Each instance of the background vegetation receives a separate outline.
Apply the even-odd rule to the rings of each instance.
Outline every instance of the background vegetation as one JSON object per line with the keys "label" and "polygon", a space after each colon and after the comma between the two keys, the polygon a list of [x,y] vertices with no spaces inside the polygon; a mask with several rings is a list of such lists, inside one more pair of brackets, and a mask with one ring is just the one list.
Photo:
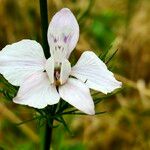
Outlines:
{"label": "background vegetation", "polygon": [[[61,125],[54,129],[52,146],[53,150],[146,150],[150,149],[150,64],[150,0],[74,0],[48,0],[49,4],[48,8],[49,14],[49,21],[55,12],[63,7],[67,7],[71,9],[78,18],[80,25],[80,39],[76,49],[73,53],[72,59],[77,59],[84,50],[92,50],[105,59],[105,60],[118,49],[118,50],[114,58],[108,63],[108,67],[115,73],[118,80],[123,81],[123,89],[115,94],[104,100],[96,107],[96,111],[107,111],[107,113],[95,116],[76,116],[70,115],[65,117],[72,134],[69,134],[62,125]],[[13,92],[11,87],[6,85],[7,83],[1,76],[0,81],[0,150],[24,150],[39,149],[39,134],[41,124],[35,120],[18,126],[17,123],[27,120],[36,115],[33,109],[28,107],[17,105],[11,102],[9,98]],[[41,42],[40,16],[39,9],[39,4],[38,0],[0,0],[0,50],[9,43],[13,43],[22,39],[34,39]],[[108,54],[104,57],[103,57],[106,53]]]}

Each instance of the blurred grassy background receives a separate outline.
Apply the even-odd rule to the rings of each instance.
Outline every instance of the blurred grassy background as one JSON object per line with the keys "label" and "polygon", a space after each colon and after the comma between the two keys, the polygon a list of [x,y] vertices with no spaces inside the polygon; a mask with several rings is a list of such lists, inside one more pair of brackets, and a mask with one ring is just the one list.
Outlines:
{"label": "blurred grassy background", "polygon": [[[108,111],[108,113],[101,115],[92,117],[88,116],[66,116],[67,122],[73,134],[72,136],[65,131],[63,126],[60,125],[58,128],[54,129],[52,150],[146,150],[150,149],[150,64],[150,0],[144,0],[81,0],[48,0],[49,4],[49,21],[55,12],[63,7],[68,7],[72,10],[79,20],[80,26],[80,39],[76,49],[73,53],[77,59],[84,50],[94,50],[98,55],[103,54],[110,49],[109,53],[112,54],[117,48],[118,50],[116,55],[108,65],[111,70],[116,73],[116,77],[124,83],[124,86],[122,91],[97,105],[96,110],[99,111]],[[40,16],[38,0],[0,0],[0,50],[9,43],[13,43],[22,39],[34,39],[41,42]],[[35,115],[33,109],[17,105],[10,101],[6,101],[1,93],[0,96],[0,150],[24,150],[39,149],[39,132],[40,128],[37,124],[37,122],[30,122],[17,127],[15,124],[31,118]],[[0,81],[0,86],[4,87],[1,80]],[[111,44],[114,45],[110,48]]]}

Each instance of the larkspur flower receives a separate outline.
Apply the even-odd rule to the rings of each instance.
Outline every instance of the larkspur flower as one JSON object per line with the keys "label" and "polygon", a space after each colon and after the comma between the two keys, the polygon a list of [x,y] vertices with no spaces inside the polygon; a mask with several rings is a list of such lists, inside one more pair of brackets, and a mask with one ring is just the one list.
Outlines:
{"label": "larkspur flower", "polygon": [[8,45],[0,51],[0,73],[12,84],[16,86],[20,86],[19,90],[16,97],[13,100],[15,103],[22,104],[41,109],[48,105],[52,105],[58,103],[61,98],[78,109],[85,113],[93,115],[95,112],[94,107],[94,103],[90,94],[89,88],[100,91],[106,94],[116,89],[121,87],[121,82],[117,81],[114,77],[113,73],[109,71],[104,63],[91,51],[87,51],[82,54],[75,66],[71,68],[71,64],[68,60],[70,54],[76,46],[79,36],[79,26],[74,16],[71,11],[67,8],[63,8],[58,12],[54,15],[49,25],[48,32],[48,42],[49,44],[51,57],[46,60],[41,45],[35,41],[26,39],[10,45]]}

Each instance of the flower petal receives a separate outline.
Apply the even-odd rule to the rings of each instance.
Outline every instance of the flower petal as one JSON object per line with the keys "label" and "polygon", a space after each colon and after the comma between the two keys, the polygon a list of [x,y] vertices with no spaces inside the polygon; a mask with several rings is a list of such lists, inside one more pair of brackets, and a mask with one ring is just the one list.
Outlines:
{"label": "flower petal", "polygon": [[106,65],[95,55],[95,53],[88,51],[87,51],[83,53],[77,63],[72,69],[71,75],[74,76],[79,79],[86,83],[87,86],[88,84],[88,87],[93,89],[96,90],[100,91],[106,94],[113,91],[114,90],[121,87],[122,83],[116,80],[113,74],[113,73],[108,70]]}
{"label": "flower petal", "polygon": [[59,91],[60,97],[61,97],[70,104],[77,108],[78,109],[88,114],[93,115],[95,114],[94,107],[94,103],[90,94],[90,92],[87,86],[82,82],[76,79],[71,78],[69,79],[68,79],[67,83],[62,86],[59,87]]}
{"label": "flower petal", "polygon": [[56,54],[54,53],[58,53],[55,51],[57,51],[62,54],[60,60],[63,56],[63,58],[68,58],[70,54],[75,47],[77,43],[79,36],[79,26],[75,17],[71,11],[67,8],[64,8],[62,9],[54,15],[49,25],[48,32],[48,40],[50,48],[51,55],[55,57],[56,57]]}
{"label": "flower petal", "polygon": [[55,63],[54,65],[54,60],[51,56],[46,62],[46,64],[45,68],[49,78],[50,82],[50,83],[54,83],[54,67]]}
{"label": "flower petal", "polygon": [[31,40],[23,40],[16,43],[9,45],[8,45],[1,50],[3,51],[0,51],[0,73],[3,74],[6,79],[12,84],[18,86],[28,77],[36,72],[43,71],[46,60],[44,56],[43,50],[40,44],[35,41]]}
{"label": "flower petal", "polygon": [[71,66],[70,62],[66,59],[62,62],[60,76],[60,80],[61,84],[64,84],[67,80],[71,72]]}
{"label": "flower petal", "polygon": [[50,84],[48,77],[46,73],[42,72],[43,73],[37,73],[30,76],[21,86],[16,97],[13,100],[15,103],[27,105],[32,107],[41,109],[42,108],[46,107],[48,105],[52,105],[58,103],[58,102],[60,98],[55,86]]}

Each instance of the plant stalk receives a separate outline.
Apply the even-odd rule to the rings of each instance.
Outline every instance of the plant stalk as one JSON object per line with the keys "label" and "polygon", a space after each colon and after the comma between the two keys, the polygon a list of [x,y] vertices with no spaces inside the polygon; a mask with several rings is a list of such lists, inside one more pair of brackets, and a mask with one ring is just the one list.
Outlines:
{"label": "plant stalk", "polygon": [[[50,150],[52,138],[52,129],[54,129],[50,126],[48,125],[50,124],[46,123],[45,128],[45,135],[44,139],[46,139],[44,141],[43,150]],[[53,124],[53,120],[51,120],[51,124]]]}
{"label": "plant stalk", "polygon": [[[47,4],[47,0],[39,0],[40,8],[41,22],[42,38],[42,44],[45,56],[48,59],[50,57],[50,53],[47,39],[48,21],[48,15]],[[41,150],[49,150],[51,145],[52,135],[52,131],[53,119],[49,120],[46,120],[46,125],[45,123],[44,129],[41,129],[42,137],[41,146]],[[50,122],[51,126],[49,124]]]}
{"label": "plant stalk", "polygon": [[47,0],[39,0],[40,6],[40,11],[41,19],[41,23],[42,37],[42,44],[44,51],[45,57],[48,58],[50,57],[49,45],[48,44],[47,37],[48,23],[48,17],[47,4]]}

